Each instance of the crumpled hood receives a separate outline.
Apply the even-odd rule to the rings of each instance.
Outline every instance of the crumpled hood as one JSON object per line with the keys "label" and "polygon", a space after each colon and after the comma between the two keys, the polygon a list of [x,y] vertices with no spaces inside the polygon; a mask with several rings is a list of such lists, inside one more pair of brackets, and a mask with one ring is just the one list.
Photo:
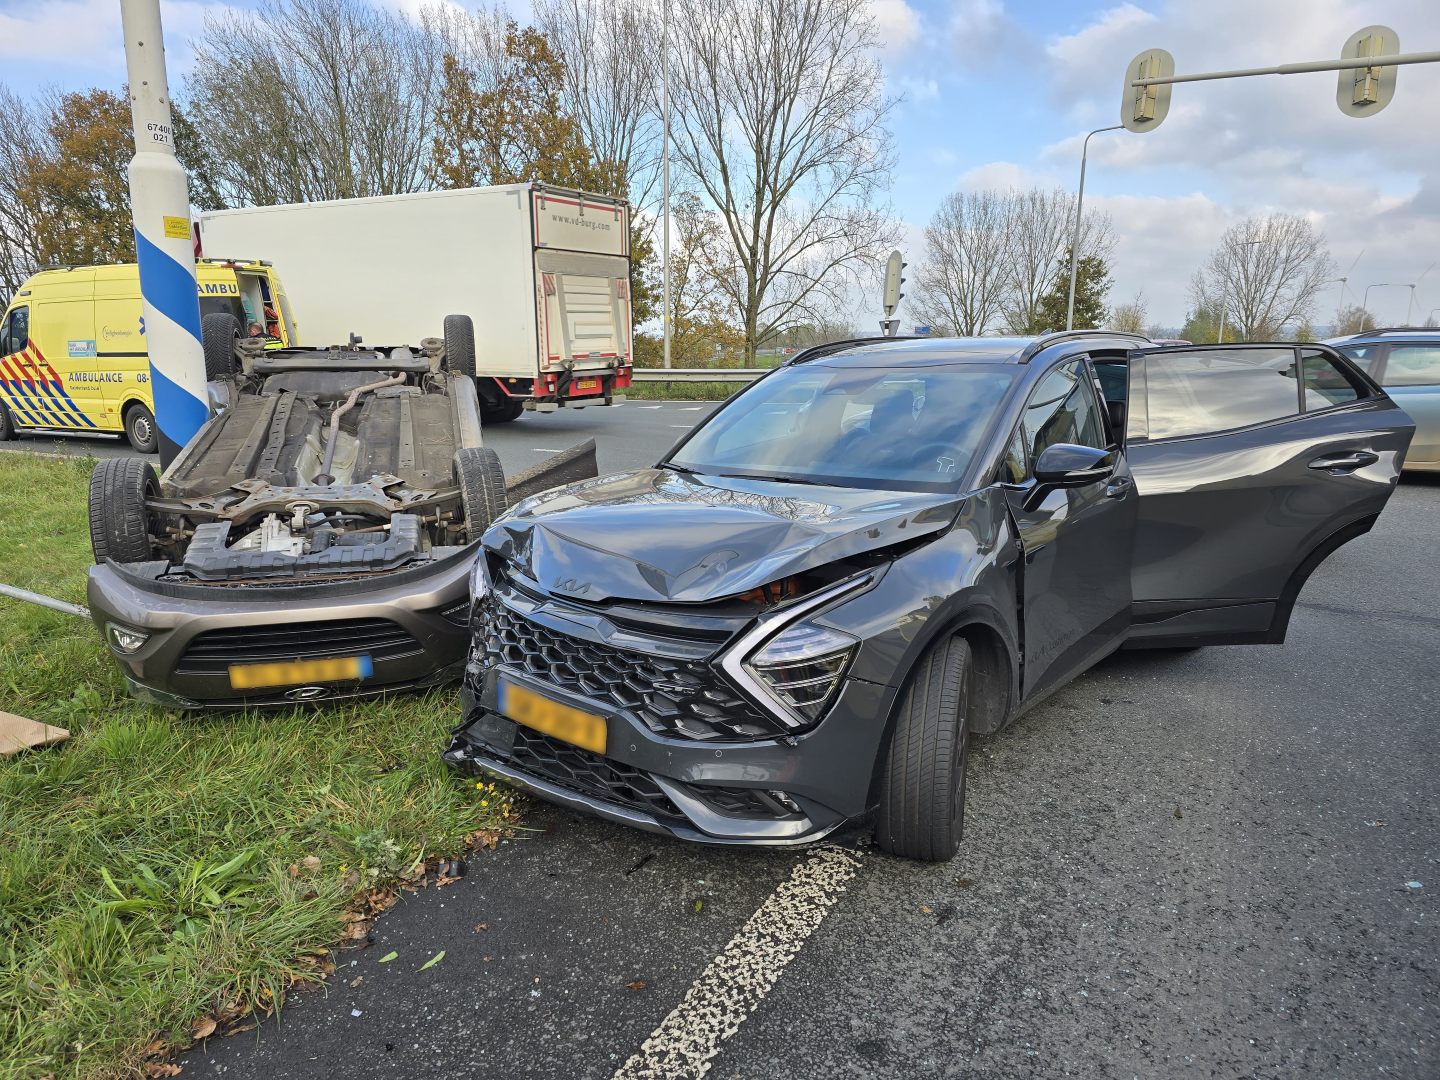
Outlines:
{"label": "crumpled hood", "polygon": [[483,545],[550,590],[588,600],[705,601],[729,596],[839,559],[943,530],[953,521],[962,499],[953,495],[826,487],[683,474],[663,469],[646,469],[585,481],[538,495],[521,503],[486,532]]}

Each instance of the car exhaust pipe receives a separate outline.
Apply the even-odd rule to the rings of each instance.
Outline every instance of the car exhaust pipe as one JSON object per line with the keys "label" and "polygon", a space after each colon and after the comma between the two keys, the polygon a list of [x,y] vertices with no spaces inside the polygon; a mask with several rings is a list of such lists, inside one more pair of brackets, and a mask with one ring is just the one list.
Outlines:
{"label": "car exhaust pipe", "polygon": [[364,385],[353,390],[344,404],[335,409],[330,421],[329,433],[320,473],[315,476],[313,483],[318,486],[330,486],[335,482],[331,471],[337,442],[340,418],[355,405],[360,395],[366,392],[404,383],[407,375],[402,371],[391,378],[380,382]]}

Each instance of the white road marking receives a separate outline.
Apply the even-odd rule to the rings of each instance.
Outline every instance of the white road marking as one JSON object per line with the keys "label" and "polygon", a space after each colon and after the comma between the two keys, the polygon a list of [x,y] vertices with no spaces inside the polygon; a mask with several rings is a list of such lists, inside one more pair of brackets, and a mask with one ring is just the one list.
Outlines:
{"label": "white road marking", "polygon": [[672,424],[668,426],[673,428],[690,429],[693,425],[683,424]]}
{"label": "white road marking", "polygon": [[536,452],[557,453],[562,451],[549,448],[531,448],[532,452]]}
{"label": "white road marking", "polygon": [[858,852],[825,845],[802,863],[767,899],[691,987],[681,1004],[671,1012],[631,1058],[615,1072],[612,1080],[695,1080],[708,1072],[721,1040],[731,1037],[777,981],[785,966],[796,956],[807,938],[816,930],[861,863]]}
{"label": "white road marking", "polygon": [[702,411],[703,407],[688,407],[678,410],[681,411]]}
{"label": "white road marking", "polygon": [[664,407],[660,405],[655,406],[640,406],[637,408],[644,409],[660,409]]}

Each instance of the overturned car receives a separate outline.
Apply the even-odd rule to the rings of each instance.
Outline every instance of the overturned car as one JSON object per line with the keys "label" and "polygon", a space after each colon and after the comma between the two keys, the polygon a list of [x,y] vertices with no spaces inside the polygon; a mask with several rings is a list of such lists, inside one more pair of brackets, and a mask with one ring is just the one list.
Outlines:
{"label": "overturned car", "polygon": [[[468,638],[468,580],[480,536],[507,505],[506,483],[497,455],[482,446],[471,321],[462,315],[446,319],[444,339],[426,338],[419,346],[365,347],[358,337],[345,346],[265,350],[260,342],[242,341],[234,318],[222,313],[203,320],[207,374],[216,412],[158,478],[148,462],[132,458],[101,461],[90,479],[89,512],[95,559],[87,589],[92,615],[135,698],[173,707],[262,705],[358,696],[439,684],[460,674]],[[591,444],[533,472],[561,480],[595,475]],[[533,489],[536,476],[527,476],[517,490]]]}

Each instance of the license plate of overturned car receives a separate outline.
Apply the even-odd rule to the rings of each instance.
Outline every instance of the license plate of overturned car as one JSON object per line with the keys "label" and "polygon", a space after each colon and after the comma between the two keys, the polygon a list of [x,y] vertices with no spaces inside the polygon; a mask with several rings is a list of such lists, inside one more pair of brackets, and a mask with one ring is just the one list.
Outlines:
{"label": "license plate of overturned car", "polygon": [[368,678],[373,674],[372,659],[368,655],[302,661],[238,665],[230,665],[228,669],[231,687],[235,689],[246,689],[347,681]]}
{"label": "license plate of overturned car", "polygon": [[507,717],[525,726],[599,754],[605,754],[607,737],[607,725],[604,718],[563,704],[500,678],[498,682],[499,711]]}

